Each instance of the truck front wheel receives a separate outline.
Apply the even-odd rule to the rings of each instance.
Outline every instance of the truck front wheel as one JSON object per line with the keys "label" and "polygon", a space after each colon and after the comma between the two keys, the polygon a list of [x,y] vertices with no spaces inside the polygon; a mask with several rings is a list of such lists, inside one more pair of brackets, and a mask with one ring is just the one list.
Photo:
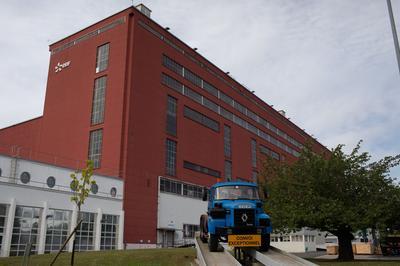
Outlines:
{"label": "truck front wheel", "polygon": [[200,238],[203,243],[207,243],[208,233],[208,216],[206,214],[202,214],[200,218]]}
{"label": "truck front wheel", "polygon": [[208,242],[209,250],[211,252],[216,252],[218,248],[218,239],[217,235],[213,234],[210,234]]}
{"label": "truck front wheel", "polygon": [[261,236],[261,243],[260,250],[261,252],[265,252],[269,250],[270,244],[270,234],[265,234]]}

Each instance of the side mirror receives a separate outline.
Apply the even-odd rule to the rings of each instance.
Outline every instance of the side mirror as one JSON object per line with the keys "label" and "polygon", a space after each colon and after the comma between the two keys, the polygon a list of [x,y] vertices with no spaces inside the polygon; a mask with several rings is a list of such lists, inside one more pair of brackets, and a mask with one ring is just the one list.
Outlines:
{"label": "side mirror", "polygon": [[208,195],[208,191],[207,187],[204,187],[203,190],[202,200],[205,201],[207,201]]}

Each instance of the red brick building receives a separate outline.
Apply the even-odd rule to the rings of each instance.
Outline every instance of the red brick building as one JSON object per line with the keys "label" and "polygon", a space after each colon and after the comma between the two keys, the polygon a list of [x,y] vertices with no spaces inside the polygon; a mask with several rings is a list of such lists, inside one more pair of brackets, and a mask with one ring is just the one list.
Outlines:
{"label": "red brick building", "polygon": [[160,176],[200,186],[210,186],[219,179],[238,179],[253,180],[256,176],[263,156],[271,156],[279,160],[295,161],[303,144],[311,140],[316,151],[324,151],[324,147],[277,111],[164,28],[149,18],[149,11],[142,5],[142,12],[133,7],[128,8],[55,43],[50,46],[51,55],[43,116],[0,130],[1,153],[14,155],[61,166],[80,168],[88,158],[94,160],[98,173],[123,178],[125,182],[124,200],[125,220],[124,243],[141,243],[144,238],[149,243],[157,243],[157,197]]}

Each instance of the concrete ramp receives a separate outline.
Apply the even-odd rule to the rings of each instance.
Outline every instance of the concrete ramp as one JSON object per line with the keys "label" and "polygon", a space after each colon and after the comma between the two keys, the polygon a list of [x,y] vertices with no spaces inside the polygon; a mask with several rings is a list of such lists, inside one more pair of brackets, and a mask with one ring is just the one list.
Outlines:
{"label": "concrete ramp", "polygon": [[241,264],[226,250],[220,245],[219,244],[218,252],[210,252],[208,249],[208,245],[202,242],[199,237],[195,237],[195,242],[197,253],[197,257],[200,266],[240,266]]}
{"label": "concrete ramp", "polygon": [[[317,265],[306,260],[294,255],[281,250],[271,246],[268,252],[260,252],[255,249],[242,249],[246,254],[251,257],[250,261],[256,262],[252,265],[284,266],[315,266]],[[221,245],[220,244],[218,248],[218,252],[210,252],[207,244],[202,242],[199,236],[196,236],[195,241],[196,248],[197,254],[197,259],[200,266],[238,266],[242,265],[230,252]]]}
{"label": "concrete ramp", "polygon": [[273,266],[290,266],[294,265],[301,266],[299,265],[308,266],[315,266],[317,265],[311,262],[294,255],[281,250],[271,246],[268,252],[260,252],[254,249],[247,250],[248,254],[260,263],[264,265]]}

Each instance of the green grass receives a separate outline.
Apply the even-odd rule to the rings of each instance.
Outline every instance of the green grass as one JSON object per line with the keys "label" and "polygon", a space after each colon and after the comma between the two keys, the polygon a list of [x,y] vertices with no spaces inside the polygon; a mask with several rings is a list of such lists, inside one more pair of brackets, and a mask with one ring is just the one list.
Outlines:
{"label": "green grass", "polygon": [[359,260],[350,262],[346,262],[334,260],[313,259],[306,259],[318,265],[325,266],[376,266],[399,266],[400,264],[400,260],[389,261],[369,260]]}
{"label": "green grass", "polygon": [[[118,251],[105,251],[79,252],[75,253],[75,265],[89,266],[90,265],[110,265],[114,266],[123,265],[148,265],[152,266],[167,265],[189,265],[194,260],[196,253],[194,248],[172,248],[170,249],[147,249]],[[29,263],[30,266],[36,266],[49,265],[55,254],[46,254],[44,255],[31,255]],[[0,258],[0,266],[16,265],[20,266],[23,259],[23,257],[11,257],[7,258]],[[60,255],[55,265],[70,265],[71,253],[66,252]]]}

